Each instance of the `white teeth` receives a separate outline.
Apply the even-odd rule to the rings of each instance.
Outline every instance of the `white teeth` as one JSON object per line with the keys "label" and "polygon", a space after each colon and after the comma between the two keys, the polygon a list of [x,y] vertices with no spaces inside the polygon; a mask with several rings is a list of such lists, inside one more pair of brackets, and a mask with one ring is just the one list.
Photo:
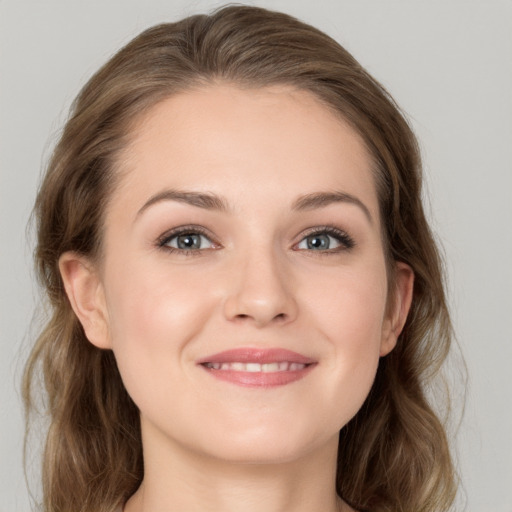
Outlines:
{"label": "white teeth", "polygon": [[296,371],[304,369],[307,365],[299,363],[282,361],[284,362],[280,362],[266,363],[262,364],[250,362],[250,363],[237,362],[227,363],[206,363],[205,366],[215,370],[227,370],[244,372],[255,373],[259,372],[268,373],[291,371]]}
{"label": "white teeth", "polygon": [[262,367],[262,371],[267,373],[270,372],[275,372],[279,370],[279,364],[277,363],[267,363],[261,365]]}

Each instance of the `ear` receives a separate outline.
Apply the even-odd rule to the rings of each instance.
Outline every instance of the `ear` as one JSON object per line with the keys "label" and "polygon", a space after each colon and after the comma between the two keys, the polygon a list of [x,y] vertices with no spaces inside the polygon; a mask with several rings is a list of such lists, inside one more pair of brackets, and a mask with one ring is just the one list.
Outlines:
{"label": "ear", "polygon": [[99,276],[93,265],[84,257],[72,252],[65,252],[59,259],[59,269],[65,288],[66,293],[73,309],[81,324],[89,341],[98,348],[105,349],[111,348],[108,324],[108,318],[104,290]]}
{"label": "ear", "polygon": [[395,286],[390,298],[392,303],[388,304],[386,316],[384,320],[382,334],[380,356],[384,356],[392,351],[405,324],[411,305],[413,293],[414,277],[414,273],[412,269],[408,264],[401,262],[396,262],[394,274]]}

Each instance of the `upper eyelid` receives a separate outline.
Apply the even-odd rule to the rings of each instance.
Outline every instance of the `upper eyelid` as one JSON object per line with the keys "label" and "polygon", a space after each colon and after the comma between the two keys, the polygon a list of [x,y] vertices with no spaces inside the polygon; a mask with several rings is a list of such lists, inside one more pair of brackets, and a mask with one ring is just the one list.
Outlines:
{"label": "upper eyelid", "polygon": [[164,245],[171,239],[184,234],[196,234],[207,237],[212,243],[216,244],[218,243],[213,235],[208,230],[201,226],[195,225],[186,225],[182,226],[176,227],[165,232],[157,238],[157,243],[160,247]]}
{"label": "upper eyelid", "polygon": [[352,239],[351,235],[347,231],[336,226],[328,225],[321,226],[316,226],[305,230],[301,232],[298,236],[299,240],[301,240],[306,237],[316,234],[320,234],[324,233],[336,236],[336,235]]}
{"label": "upper eyelid", "polygon": [[298,236],[307,236],[310,234],[320,233],[325,232],[330,232],[343,234],[347,234],[345,230],[333,225],[318,225],[320,226],[315,226],[308,228],[307,228]]}

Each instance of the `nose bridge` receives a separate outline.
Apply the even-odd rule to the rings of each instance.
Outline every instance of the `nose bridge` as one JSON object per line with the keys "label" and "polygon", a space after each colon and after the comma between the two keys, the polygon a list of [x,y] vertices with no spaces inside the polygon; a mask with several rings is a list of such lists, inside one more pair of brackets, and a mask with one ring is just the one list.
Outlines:
{"label": "nose bridge", "polygon": [[229,273],[232,279],[225,305],[226,316],[231,320],[251,320],[261,326],[273,321],[283,322],[292,320],[296,314],[297,306],[293,292],[293,285],[290,274],[287,270],[285,258],[272,244],[268,243],[254,247],[236,255],[235,260]]}

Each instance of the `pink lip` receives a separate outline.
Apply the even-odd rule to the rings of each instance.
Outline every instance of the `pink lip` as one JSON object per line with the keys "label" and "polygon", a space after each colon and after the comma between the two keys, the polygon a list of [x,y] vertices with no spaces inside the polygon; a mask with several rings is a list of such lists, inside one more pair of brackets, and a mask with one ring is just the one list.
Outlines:
{"label": "pink lip", "polygon": [[224,363],[241,362],[245,363],[252,362],[261,364],[285,361],[293,363],[310,364],[317,362],[314,360],[306,357],[298,353],[284,349],[277,348],[269,349],[244,347],[241,348],[229,350],[208,356],[197,361],[198,364],[211,363]]}
{"label": "pink lip", "polygon": [[[295,352],[284,349],[266,349],[245,347],[225,351],[208,356],[197,361],[202,368],[215,378],[245,387],[272,387],[285,385],[303,378],[316,366],[316,361],[312,359]],[[259,372],[239,371],[230,369],[224,370],[214,369],[206,364],[238,363],[253,363],[264,364],[285,362],[290,363],[297,363],[305,366],[299,369],[273,372]]]}

